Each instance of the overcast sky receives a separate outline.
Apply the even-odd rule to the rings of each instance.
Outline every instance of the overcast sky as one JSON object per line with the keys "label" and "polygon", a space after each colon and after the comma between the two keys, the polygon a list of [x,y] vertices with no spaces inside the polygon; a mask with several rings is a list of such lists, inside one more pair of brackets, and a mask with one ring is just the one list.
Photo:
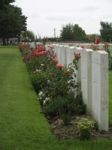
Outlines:
{"label": "overcast sky", "polygon": [[95,33],[99,33],[100,27],[100,21],[105,21],[112,22],[112,0],[16,0],[16,1],[15,5],[21,7],[24,15],[26,15],[28,17],[27,22],[27,27],[29,28],[27,29],[32,31],[38,36],[40,35],[41,37],[48,36],[54,36],[54,27],[56,30],[56,35],[58,36],[64,24],[65,25],[69,23],[76,24],[78,24],[83,28],[87,34]]}

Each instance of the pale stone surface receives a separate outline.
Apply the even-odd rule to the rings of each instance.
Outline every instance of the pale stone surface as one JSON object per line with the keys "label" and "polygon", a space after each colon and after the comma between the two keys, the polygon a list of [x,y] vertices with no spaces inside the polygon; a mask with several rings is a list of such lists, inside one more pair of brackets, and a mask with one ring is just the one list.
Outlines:
{"label": "pale stone surface", "polygon": [[66,47],[64,46],[62,46],[60,52],[60,63],[65,65],[66,67]]}
{"label": "pale stone surface", "polygon": [[58,48],[58,59],[60,65],[62,62],[62,51],[63,45],[59,45]]}
{"label": "pale stone surface", "polygon": [[31,49],[35,49],[36,45],[35,42],[30,42],[30,47]]}
{"label": "pale stone surface", "polygon": [[54,46],[54,50],[58,58],[58,49],[59,45],[52,45]]}
{"label": "pale stone surface", "polygon": [[57,55],[58,61],[59,64],[60,62],[60,50],[61,50],[59,45],[58,44],[55,48],[55,51]]}
{"label": "pale stone surface", "polygon": [[108,131],[108,112],[109,114],[108,109],[108,54],[106,52],[102,51],[97,51],[99,52],[93,52],[92,57],[92,112],[94,117],[97,121],[99,126],[99,129],[102,130]]}
{"label": "pale stone surface", "polygon": [[79,62],[79,72],[78,70],[79,77],[79,81],[81,81],[81,87],[83,95],[84,102],[87,106],[87,110],[93,115],[94,119],[98,122],[99,128],[101,130],[109,131],[108,130],[108,54],[104,51],[93,51],[90,49],[86,49],[86,50],[81,48],[71,47],[60,45],[56,45],[55,48],[59,62],[67,66],[73,61],[74,57],[74,51],[75,53],[79,53],[81,54],[81,58]]}
{"label": "pale stone surface", "polygon": [[81,53],[81,86],[82,92],[84,103],[85,103],[87,107],[87,111],[90,112],[91,112],[92,98],[92,64],[91,60],[92,54],[92,50],[88,49],[84,50],[82,50]]}
{"label": "pale stone surface", "polygon": [[68,47],[66,50],[66,64],[67,66],[71,63],[73,62],[74,56],[75,47]]}
{"label": "pale stone surface", "polygon": [[58,47],[58,50],[60,49],[60,55],[59,53],[57,50],[58,54],[59,63],[64,64],[66,67],[67,65],[67,56],[68,58],[67,53],[67,49],[70,47],[66,46],[62,46],[62,45]]}

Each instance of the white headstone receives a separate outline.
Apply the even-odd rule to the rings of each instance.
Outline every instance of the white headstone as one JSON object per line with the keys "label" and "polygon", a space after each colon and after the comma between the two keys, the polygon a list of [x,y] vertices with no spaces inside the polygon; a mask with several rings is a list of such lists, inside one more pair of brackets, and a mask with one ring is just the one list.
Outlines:
{"label": "white headstone", "polygon": [[66,47],[64,46],[62,46],[60,52],[60,63],[65,65],[66,67]]}
{"label": "white headstone", "polygon": [[75,47],[68,47],[66,50],[66,62],[67,66],[71,63],[73,62],[74,56]]}
{"label": "white headstone", "polygon": [[92,57],[92,112],[94,117],[98,123],[100,131],[101,130],[109,131],[108,130],[108,99],[108,54],[104,51],[99,51],[97,52],[93,52]]}
{"label": "white headstone", "polygon": [[82,92],[84,103],[85,103],[87,107],[87,111],[90,112],[91,112],[92,104],[92,51],[93,50],[89,49],[84,50],[84,48],[81,52],[81,86]]}

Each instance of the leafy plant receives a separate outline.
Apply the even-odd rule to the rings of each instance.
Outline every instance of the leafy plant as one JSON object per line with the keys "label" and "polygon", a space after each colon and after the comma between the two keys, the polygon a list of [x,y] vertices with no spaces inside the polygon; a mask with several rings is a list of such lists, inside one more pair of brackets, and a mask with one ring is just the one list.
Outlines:
{"label": "leafy plant", "polygon": [[32,82],[33,85],[35,90],[36,90],[37,93],[47,86],[47,81],[48,75],[47,77],[47,72],[41,71],[37,73],[31,73],[30,75]]}
{"label": "leafy plant", "polygon": [[27,67],[31,77],[32,83],[39,97],[40,103],[43,109],[43,111],[46,115],[50,117],[59,116],[63,121],[66,126],[70,121],[72,116],[75,115],[85,114],[86,110],[86,106],[83,104],[82,93],[81,95],[80,85],[77,80],[77,78],[78,60],[80,59],[80,54],[74,54],[75,58],[71,64],[66,68],[63,64],[57,64],[57,62],[53,60],[56,60],[56,56],[54,52],[55,51],[46,52],[46,55],[43,55],[43,51],[44,52],[42,47],[38,47],[38,49],[34,50],[35,51],[31,53],[29,52],[28,54],[22,53],[24,55],[31,55],[31,59],[28,61],[26,61]]}
{"label": "leafy plant", "polygon": [[108,56],[109,64],[108,62],[109,66],[109,70],[112,70],[112,47],[108,45],[108,44],[107,42],[104,46],[105,51],[107,51],[108,55]]}
{"label": "leafy plant", "polygon": [[95,126],[95,122],[87,118],[81,118],[77,124],[77,125],[79,132],[80,139],[85,140],[90,138],[91,137],[91,133]]}
{"label": "leafy plant", "polygon": [[48,58],[44,56],[40,57],[34,57],[36,56],[32,57],[32,59],[29,59],[31,60],[26,63],[27,65],[28,71],[30,72],[34,72],[38,69],[39,70],[46,71],[47,68],[49,64],[50,63]]}
{"label": "leafy plant", "polygon": [[109,70],[112,70],[112,54],[109,50],[108,54],[109,64]]}
{"label": "leafy plant", "polygon": [[61,118],[62,118],[65,123],[67,121],[65,120],[70,120],[70,118],[74,115],[80,114],[84,114],[86,112],[86,108],[81,99],[81,101],[79,100],[78,102],[77,97],[75,98],[73,93],[70,94],[62,96],[64,97],[60,96],[56,97],[53,99],[49,101],[51,102],[47,103],[48,104],[44,106],[44,110],[45,114],[49,115],[50,117],[57,116],[57,115]]}

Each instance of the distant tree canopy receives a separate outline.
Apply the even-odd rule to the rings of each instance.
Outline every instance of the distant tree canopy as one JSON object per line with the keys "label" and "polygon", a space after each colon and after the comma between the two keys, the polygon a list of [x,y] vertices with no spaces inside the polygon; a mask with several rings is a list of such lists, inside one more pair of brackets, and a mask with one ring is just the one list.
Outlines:
{"label": "distant tree canopy", "polygon": [[24,30],[21,34],[21,40],[24,41],[34,41],[35,40],[35,36],[33,32],[29,30],[25,31]]}
{"label": "distant tree canopy", "polygon": [[14,37],[17,37],[19,40],[21,32],[26,30],[26,18],[22,13],[22,12],[21,8],[11,5],[10,6],[10,2],[14,2],[14,0],[1,0],[5,3],[3,9],[0,9],[0,38],[2,38],[3,42],[3,44],[6,44],[6,39]]}
{"label": "distant tree canopy", "polygon": [[14,0],[0,0],[0,8],[4,8],[5,6],[10,4],[11,3],[16,1]]}
{"label": "distant tree canopy", "polygon": [[106,42],[112,42],[112,23],[105,22],[101,21],[103,22],[100,22],[101,26],[100,32],[102,40]]}
{"label": "distant tree canopy", "polygon": [[61,35],[60,35],[62,40],[67,41],[73,40],[74,41],[83,41],[87,40],[86,34],[84,30],[77,24],[73,25],[71,24],[67,24],[67,25],[63,27],[61,31]]}
{"label": "distant tree canopy", "polygon": [[89,42],[94,42],[95,44],[96,37],[99,37],[99,35],[95,34],[89,34],[87,35],[88,41]]}

